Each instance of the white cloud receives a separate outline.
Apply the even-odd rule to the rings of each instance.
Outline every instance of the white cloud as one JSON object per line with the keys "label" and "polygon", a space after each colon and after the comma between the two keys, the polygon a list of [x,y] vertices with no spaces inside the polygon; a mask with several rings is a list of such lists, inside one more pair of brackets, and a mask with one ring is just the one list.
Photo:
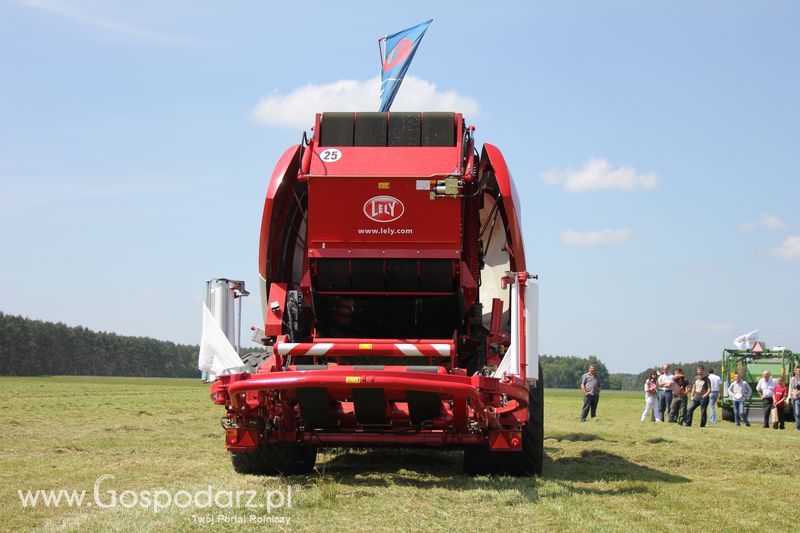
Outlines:
{"label": "white cloud", "polygon": [[794,235],[787,238],[777,247],[773,251],[773,255],[788,259],[793,259],[800,258],[800,235]]}
{"label": "white cloud", "polygon": [[[340,80],[325,84],[308,84],[293,90],[284,95],[278,91],[274,91],[260,100],[251,112],[254,119],[261,123],[302,128],[308,128],[313,121],[315,113],[329,111],[377,111],[379,106],[379,96],[380,78],[377,76],[364,81],[352,80]],[[471,97],[461,95],[454,91],[440,91],[434,83],[412,76],[406,76],[392,107],[396,111],[457,111],[473,117],[479,113],[479,104]]]}
{"label": "white cloud", "polygon": [[757,228],[761,228],[769,230],[777,230],[785,228],[785,223],[778,217],[771,214],[761,213],[757,222],[748,222],[741,224],[740,228],[746,231],[752,231]]}
{"label": "white cloud", "polygon": [[620,229],[607,229],[583,231],[573,230],[569,229],[562,231],[561,236],[562,243],[571,246],[617,245],[627,243],[633,235],[632,229],[627,228]]}
{"label": "white cloud", "polygon": [[638,174],[633,167],[620,167],[612,170],[610,163],[604,159],[592,158],[579,170],[565,169],[552,169],[541,174],[540,179],[549,186],[560,186],[565,190],[571,192],[581,192],[603,190],[616,190],[631,191],[649,189],[656,187],[658,183],[658,176],[653,173]]}
{"label": "white cloud", "polygon": [[86,7],[82,9],[73,2],[67,2],[56,0],[21,0],[22,4],[35,9],[114,33],[121,34],[135,39],[176,44],[184,44],[189,42],[187,38],[159,32],[136,26],[126,22],[93,13]]}

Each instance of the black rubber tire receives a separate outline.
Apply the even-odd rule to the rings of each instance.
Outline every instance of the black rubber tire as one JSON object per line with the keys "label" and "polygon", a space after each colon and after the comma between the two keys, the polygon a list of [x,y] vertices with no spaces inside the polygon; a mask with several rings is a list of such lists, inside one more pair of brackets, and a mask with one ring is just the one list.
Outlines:
{"label": "black rubber tire", "polygon": [[268,347],[268,349],[262,352],[251,352],[244,354],[241,358],[243,362],[247,367],[250,373],[255,373],[260,365],[270,356],[272,351],[272,347]]}
{"label": "black rubber tire", "polygon": [[304,444],[284,443],[260,444],[255,451],[248,453],[231,453],[232,464],[235,471],[242,474],[263,475],[294,475],[311,473],[315,465],[318,448]]}
{"label": "black rubber tire", "polygon": [[522,448],[521,452],[492,452],[487,445],[464,448],[463,469],[466,474],[471,476],[482,475],[506,475],[522,477],[541,476],[543,469],[544,412],[543,373],[540,365],[537,386],[529,390],[529,422],[523,427]]}

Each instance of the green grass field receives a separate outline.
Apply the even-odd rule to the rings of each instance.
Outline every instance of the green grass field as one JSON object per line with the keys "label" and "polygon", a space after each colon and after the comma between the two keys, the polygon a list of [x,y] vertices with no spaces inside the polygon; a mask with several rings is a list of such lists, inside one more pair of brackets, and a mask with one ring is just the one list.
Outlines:
{"label": "green grass field", "polygon": [[[267,526],[283,530],[533,530],[661,530],[679,528],[710,530],[765,527],[794,530],[798,507],[800,435],[792,426],[783,431],[738,427],[724,421],[704,429],[638,422],[644,402],[640,393],[605,393],[600,402],[598,419],[582,424],[577,420],[581,400],[577,391],[546,391],[545,475],[542,479],[469,478],[462,475],[459,452],[388,450],[321,454],[317,464],[319,475],[282,478],[239,476],[232,471],[219,422],[222,411],[207,398],[208,386],[193,380],[159,379],[55,377],[51,378],[0,378],[0,482],[0,530],[144,530],[229,529],[231,524],[219,523],[219,516],[247,521],[265,516],[289,521],[288,525],[272,523]],[[101,503],[109,504],[108,491],[169,491],[257,491],[256,503],[264,503],[266,491],[292,489],[292,503],[267,514],[264,509],[171,507],[154,512],[153,507],[101,508],[92,503],[94,482],[102,475],[115,476],[101,483]],[[87,490],[83,506],[23,508],[18,491],[31,489]],[[247,523],[238,527],[253,529],[264,526]],[[211,519],[215,522],[205,526],[198,521]],[[125,505],[134,503],[129,494]]]}

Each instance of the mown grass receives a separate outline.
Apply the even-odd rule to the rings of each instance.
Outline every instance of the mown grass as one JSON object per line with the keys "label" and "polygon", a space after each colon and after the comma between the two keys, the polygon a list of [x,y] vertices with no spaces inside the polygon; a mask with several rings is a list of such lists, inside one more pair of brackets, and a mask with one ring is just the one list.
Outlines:
{"label": "mown grass", "polygon": [[[284,530],[530,530],[657,530],[689,527],[715,530],[760,527],[794,530],[796,523],[800,433],[789,427],[783,431],[738,427],[726,422],[702,429],[639,422],[643,401],[639,393],[605,393],[600,402],[598,419],[582,424],[578,420],[580,397],[575,391],[546,391],[545,475],[542,479],[470,478],[462,475],[460,453],[398,450],[327,452],[319,457],[317,475],[286,478],[241,476],[232,472],[218,422],[222,411],[208,400],[208,387],[194,380],[54,377],[50,378],[0,378],[0,507],[0,530],[145,530],[230,529],[230,524],[216,522],[219,515],[233,517],[265,516],[264,509],[171,508],[154,513],[152,508],[45,507],[23,508],[17,491],[31,489],[87,489],[89,502],[96,478],[107,473],[116,477],[103,483],[103,491],[182,490],[257,490],[262,503],[264,492],[293,486],[293,505],[269,514],[289,518],[289,525],[272,524],[267,527]],[[215,524],[200,525],[191,516],[213,517]],[[256,529],[264,526],[244,524],[241,529]]]}

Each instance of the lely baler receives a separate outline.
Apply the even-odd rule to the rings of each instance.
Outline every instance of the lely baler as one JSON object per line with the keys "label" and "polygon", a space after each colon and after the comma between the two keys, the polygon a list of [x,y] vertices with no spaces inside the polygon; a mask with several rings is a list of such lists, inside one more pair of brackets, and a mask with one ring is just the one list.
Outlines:
{"label": "lely baler", "polygon": [[286,150],[271,175],[264,207],[260,241],[259,268],[265,325],[255,336],[268,347],[263,356],[249,359],[250,371],[221,375],[212,387],[211,398],[225,409],[226,444],[237,472],[259,474],[299,474],[313,470],[318,448],[410,447],[463,448],[467,474],[537,475],[542,469],[543,425],[542,373],[537,361],[537,286],[526,269],[518,199],[502,153],[488,143],[479,152],[472,132],[458,112],[318,113],[311,138]]}

